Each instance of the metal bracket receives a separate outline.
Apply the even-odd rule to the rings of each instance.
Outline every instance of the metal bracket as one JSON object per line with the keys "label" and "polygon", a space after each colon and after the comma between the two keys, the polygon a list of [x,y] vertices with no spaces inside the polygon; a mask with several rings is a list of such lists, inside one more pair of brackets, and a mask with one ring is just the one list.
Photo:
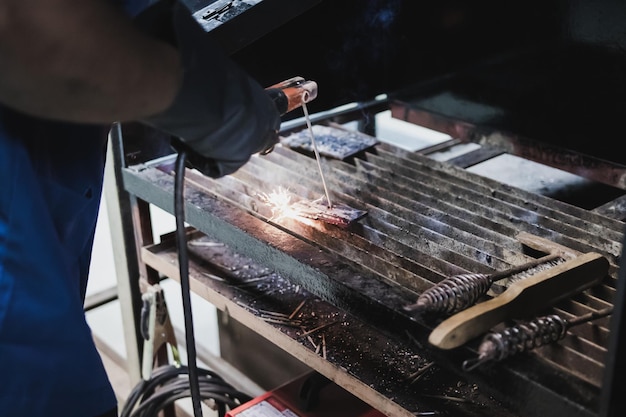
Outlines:
{"label": "metal bracket", "polygon": [[151,378],[152,370],[156,354],[164,344],[169,344],[175,366],[181,364],[180,356],[173,327],[170,320],[162,288],[157,284],[148,287],[142,297],[143,304],[141,314],[141,333],[145,341],[143,350],[142,371],[142,378],[147,381]]}

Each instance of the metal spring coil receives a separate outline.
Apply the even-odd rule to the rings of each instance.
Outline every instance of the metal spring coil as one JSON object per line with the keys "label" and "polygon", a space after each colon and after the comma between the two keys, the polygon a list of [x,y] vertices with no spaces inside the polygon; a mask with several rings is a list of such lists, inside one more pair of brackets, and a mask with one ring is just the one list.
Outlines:
{"label": "metal spring coil", "polygon": [[555,342],[565,337],[567,331],[570,327],[611,315],[613,311],[612,305],[603,309],[595,311],[567,320],[555,314],[536,318],[528,322],[524,322],[497,332],[490,332],[485,336],[478,349],[478,357],[464,361],[462,366],[464,370],[469,371],[488,361],[499,361],[516,354],[528,351],[540,346]]}
{"label": "metal spring coil", "polygon": [[419,296],[418,301],[424,304],[427,311],[437,312],[452,313],[462,310],[472,305],[482,296],[488,291],[492,283],[491,276],[484,274],[463,274],[447,278],[443,280],[437,285],[426,290]]}
{"label": "metal spring coil", "polygon": [[567,322],[557,315],[550,315],[537,318],[531,321],[523,323],[510,327],[498,332],[490,333],[486,335],[481,347],[489,346],[489,352],[482,352],[494,360],[499,361],[513,355],[531,350],[536,348],[559,340],[564,337],[567,330]]}

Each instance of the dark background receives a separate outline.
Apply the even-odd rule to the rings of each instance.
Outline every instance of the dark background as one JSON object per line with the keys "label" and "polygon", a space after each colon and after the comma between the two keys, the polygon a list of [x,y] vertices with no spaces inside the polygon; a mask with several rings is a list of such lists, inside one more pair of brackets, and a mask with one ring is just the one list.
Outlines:
{"label": "dark background", "polygon": [[290,0],[266,0],[246,11],[245,22],[238,16],[227,23],[224,34],[248,39],[231,56],[264,86],[298,75],[317,82],[319,86],[318,98],[308,105],[310,112],[326,110],[345,103],[369,100],[382,93],[419,103],[420,99],[448,91],[465,102],[490,106],[500,110],[494,119],[467,121],[492,126],[617,162],[626,162],[625,158],[615,152],[615,145],[622,137],[622,120],[626,120],[626,66],[623,54],[626,36],[626,2],[615,0],[513,2],[488,0],[477,1],[359,0],[322,0],[278,26],[269,16]]}

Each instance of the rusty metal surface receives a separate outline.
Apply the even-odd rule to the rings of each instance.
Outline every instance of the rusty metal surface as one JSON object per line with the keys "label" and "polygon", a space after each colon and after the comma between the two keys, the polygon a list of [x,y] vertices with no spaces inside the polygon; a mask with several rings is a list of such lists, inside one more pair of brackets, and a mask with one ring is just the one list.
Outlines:
{"label": "rusty metal surface", "polygon": [[[401,306],[434,283],[451,275],[470,272],[489,273],[528,261],[530,257],[516,236],[520,232],[528,232],[581,252],[598,251],[610,260],[610,272],[603,283],[557,305],[554,311],[565,317],[572,317],[610,305],[615,291],[617,261],[621,251],[623,222],[474,175],[458,167],[384,144],[380,144],[353,161],[325,160],[328,184],[337,201],[368,212],[367,216],[346,229],[305,219],[278,218],[258,196],[281,185],[298,197],[314,200],[325,193],[315,178],[317,167],[310,157],[281,146],[267,156],[254,158],[234,175],[215,180],[188,171],[187,209],[189,223],[265,265],[271,265],[282,275],[294,280],[327,302],[356,314],[371,325],[402,333],[408,329],[422,342],[436,322],[421,322],[401,311]],[[608,320],[577,326],[558,344],[472,374],[468,376],[527,414],[565,410],[572,415],[592,416],[597,405],[608,335]],[[125,174],[125,182],[138,195],[171,212],[172,178],[156,167],[132,167]],[[460,366],[460,358],[475,353],[475,347],[471,342],[467,347],[448,356],[424,346],[425,352],[453,368]],[[540,404],[529,404],[514,395],[519,389],[532,391]]]}
{"label": "rusty metal surface", "polygon": [[433,113],[425,109],[420,108],[420,105],[408,102],[396,101],[391,104],[393,117],[422,126],[447,133],[456,139],[477,143],[556,168],[621,189],[626,189],[626,166],[617,162],[613,162],[543,142],[538,142],[522,136],[508,132],[483,127],[455,118]]}

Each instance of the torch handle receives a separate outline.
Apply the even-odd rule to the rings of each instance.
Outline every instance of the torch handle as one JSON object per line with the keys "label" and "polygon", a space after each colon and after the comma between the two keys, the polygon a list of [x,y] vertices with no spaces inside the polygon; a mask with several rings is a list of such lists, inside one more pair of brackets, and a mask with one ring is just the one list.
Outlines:
{"label": "torch handle", "polygon": [[317,97],[317,83],[313,81],[308,81],[301,77],[294,77],[266,88],[266,92],[274,102],[280,114],[283,115],[299,107],[304,103],[308,103]]}

